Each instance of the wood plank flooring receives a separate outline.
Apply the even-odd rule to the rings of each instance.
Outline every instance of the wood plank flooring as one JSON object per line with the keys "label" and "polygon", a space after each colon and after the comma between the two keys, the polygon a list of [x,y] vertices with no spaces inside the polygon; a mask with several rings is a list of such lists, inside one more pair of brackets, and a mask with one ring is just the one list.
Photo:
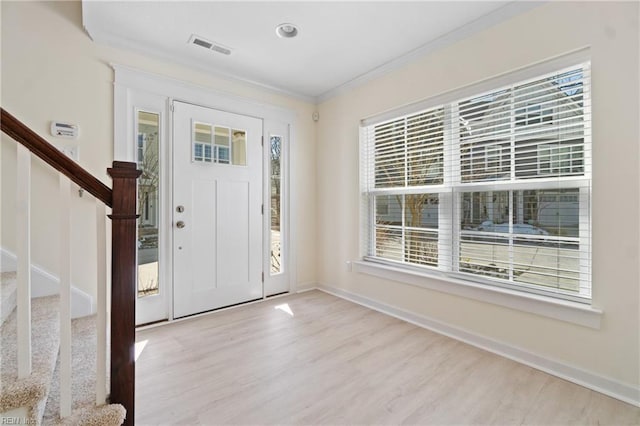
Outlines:
{"label": "wood plank flooring", "polygon": [[640,409],[501,357],[324,293],[313,291],[228,310],[137,332],[137,342],[147,342],[136,364],[136,424],[215,425],[299,424],[304,425],[383,424],[545,424],[640,424]]}

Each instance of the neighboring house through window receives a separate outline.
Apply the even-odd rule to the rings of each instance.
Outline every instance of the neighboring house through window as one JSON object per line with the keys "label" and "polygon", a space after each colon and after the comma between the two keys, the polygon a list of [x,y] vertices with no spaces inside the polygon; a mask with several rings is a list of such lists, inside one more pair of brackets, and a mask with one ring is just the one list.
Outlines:
{"label": "neighboring house through window", "polygon": [[137,160],[138,167],[139,169],[142,165],[143,167],[144,159],[144,155],[146,147],[145,135],[141,133],[139,135],[138,133],[137,150]]}

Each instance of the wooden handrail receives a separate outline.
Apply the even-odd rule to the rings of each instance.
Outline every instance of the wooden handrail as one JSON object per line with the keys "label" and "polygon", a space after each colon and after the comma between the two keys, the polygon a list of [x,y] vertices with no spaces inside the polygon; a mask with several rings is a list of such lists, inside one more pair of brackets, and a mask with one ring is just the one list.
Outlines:
{"label": "wooden handrail", "polygon": [[112,207],[113,201],[112,190],[86,170],[68,157],[32,130],[9,113],[2,107],[0,119],[1,131],[29,149],[32,153],[66,176],[72,181],[104,203],[109,207]]}

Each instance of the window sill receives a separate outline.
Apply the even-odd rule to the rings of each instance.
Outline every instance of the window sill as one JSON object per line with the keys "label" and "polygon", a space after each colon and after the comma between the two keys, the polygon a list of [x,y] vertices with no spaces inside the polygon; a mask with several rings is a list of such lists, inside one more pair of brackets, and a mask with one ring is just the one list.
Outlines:
{"label": "window sill", "polygon": [[452,278],[443,274],[414,271],[368,261],[353,261],[353,271],[437,291],[476,300],[555,319],[595,329],[600,329],[603,311],[588,305],[549,297],[480,284]]}

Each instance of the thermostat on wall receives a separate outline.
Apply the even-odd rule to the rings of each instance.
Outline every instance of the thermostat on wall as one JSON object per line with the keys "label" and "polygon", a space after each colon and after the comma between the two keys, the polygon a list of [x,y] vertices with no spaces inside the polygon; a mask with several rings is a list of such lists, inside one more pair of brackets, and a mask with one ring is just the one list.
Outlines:
{"label": "thermostat on wall", "polygon": [[52,121],[51,123],[51,127],[50,131],[52,136],[73,139],[77,139],[79,132],[79,126],[77,125],[60,122]]}

